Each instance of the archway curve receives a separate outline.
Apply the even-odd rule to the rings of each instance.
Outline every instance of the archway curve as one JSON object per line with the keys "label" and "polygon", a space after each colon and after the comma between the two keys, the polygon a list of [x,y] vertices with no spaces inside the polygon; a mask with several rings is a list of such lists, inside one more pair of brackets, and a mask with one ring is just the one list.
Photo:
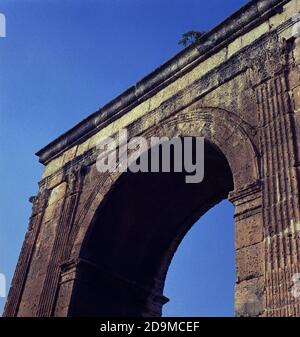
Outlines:
{"label": "archway curve", "polygon": [[[110,311],[112,315],[159,315],[164,299],[162,295],[164,280],[173,255],[185,234],[198,218],[216,203],[227,197],[233,186],[237,189],[243,185],[243,181],[239,180],[239,172],[243,171],[243,178],[246,170],[247,181],[256,181],[259,174],[257,163],[257,154],[255,149],[247,136],[249,131],[244,128],[242,121],[236,121],[234,115],[229,118],[216,113],[207,108],[204,112],[182,113],[167,120],[158,127],[142,134],[148,138],[152,135],[173,137],[178,136],[202,136],[206,137],[213,160],[219,160],[219,166],[227,178],[231,176],[231,182],[227,184],[225,188],[213,193],[213,198],[208,202],[202,201],[202,207],[198,206],[197,211],[190,210],[180,222],[185,225],[172,236],[172,241],[161,260],[156,265],[160,267],[146,280],[136,279],[124,271],[131,270],[121,262],[121,271],[116,268],[112,268],[101,261],[93,261],[93,265],[111,278],[127,284],[124,288],[132,287],[131,292],[136,293],[132,298],[138,297],[143,304],[137,312],[130,312],[130,308],[137,307],[128,304],[119,312]],[[104,224],[103,212],[107,204],[111,204],[113,199],[121,200],[110,196],[121,189],[120,184],[126,175],[117,173],[101,179],[102,185],[95,188],[93,200],[87,213],[81,212],[87,227],[81,227],[73,248],[72,257],[88,260],[93,260],[91,253],[87,253],[93,245],[87,243],[91,237],[103,237],[103,235],[94,233],[92,228],[105,228],[94,224],[101,218]],[[101,253],[94,252],[94,256],[107,258],[109,249],[107,237]],[[244,153],[251,164],[245,165],[245,161],[238,161],[236,156],[240,156]],[[75,297],[76,291],[72,294],[77,308],[80,304],[79,297]],[[115,264],[118,259],[122,260],[123,253],[119,251],[116,255]],[[112,232],[111,238],[118,238],[118,232]],[[232,148],[228,144],[228,139],[232,139]],[[110,303],[109,300],[106,305],[107,312]],[[106,213],[115,214],[112,209]],[[240,149],[237,154],[233,149]],[[141,184],[146,191],[147,186]],[[206,181],[212,183],[211,178]],[[127,200],[134,200],[132,197]],[[113,307],[120,307],[120,304]],[[86,314],[93,314],[92,311]],[[127,181],[132,181],[130,177]],[[127,313],[123,311],[128,309]],[[128,187],[132,186],[131,182]]]}
{"label": "archway curve", "polygon": [[[253,141],[252,127],[240,118],[238,114],[216,107],[202,107],[195,109],[188,109],[168,118],[143,132],[135,129],[131,136],[142,135],[148,139],[152,136],[156,136],[161,137],[165,136],[171,138],[175,136],[203,137],[212,144],[215,144],[225,156],[232,171],[234,184],[234,191],[237,192],[248,185],[255,184],[261,179],[260,156],[259,152]],[[79,257],[81,246],[86,233],[97,209],[120,175],[118,171],[114,173],[100,174],[89,178],[92,183],[91,191],[83,206],[78,211],[75,221],[75,227],[80,228],[70,245],[70,258],[75,259]]]}

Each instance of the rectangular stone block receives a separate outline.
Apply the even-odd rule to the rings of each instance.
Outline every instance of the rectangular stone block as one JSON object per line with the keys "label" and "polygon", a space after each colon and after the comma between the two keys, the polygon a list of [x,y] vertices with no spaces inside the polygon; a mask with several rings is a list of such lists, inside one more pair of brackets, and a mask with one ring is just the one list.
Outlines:
{"label": "rectangular stone block", "polygon": [[261,213],[257,213],[244,219],[238,220],[235,224],[235,230],[236,242],[235,240],[236,249],[240,249],[249,246],[259,243],[263,241],[263,222]]}
{"label": "rectangular stone block", "polygon": [[58,170],[63,166],[63,154],[59,156],[59,157],[52,160],[47,164],[44,171],[42,179],[54,173]]}
{"label": "rectangular stone block", "polygon": [[46,207],[43,219],[43,223],[45,223],[51,220],[55,220],[59,218],[63,204],[66,188],[66,183],[64,182],[54,188],[51,193],[48,203],[47,207]]}
{"label": "rectangular stone block", "polygon": [[237,278],[238,282],[239,282],[253,278],[262,276],[264,273],[264,263],[265,257],[264,246],[264,242],[262,242],[257,244],[239,249],[236,252],[236,256]]}
{"label": "rectangular stone block", "polygon": [[49,198],[48,205],[52,204],[52,203],[56,202],[64,197],[67,185],[65,182],[63,182],[54,188],[51,192],[51,194]]}
{"label": "rectangular stone block", "polygon": [[52,175],[50,179],[47,180],[47,184],[46,187],[47,189],[51,189],[60,184],[63,180],[64,173],[61,171],[60,171],[56,174]]}
{"label": "rectangular stone block", "polygon": [[242,36],[242,47],[244,47],[252,43],[253,42],[265,33],[269,31],[270,30],[270,26],[268,22],[264,22],[259,26],[255,28],[248,33]]}
{"label": "rectangular stone block", "polygon": [[61,200],[59,201],[48,205],[45,211],[43,219],[43,223],[53,220],[51,221],[56,220],[58,219],[60,215],[63,202]]}
{"label": "rectangular stone block", "polygon": [[90,147],[89,146],[90,139],[87,140],[79,145],[77,149],[76,156],[80,156],[81,155],[87,151],[88,151]]}
{"label": "rectangular stone block", "polygon": [[63,161],[63,165],[64,165],[70,161],[75,157],[77,149],[77,145],[74,146],[67,150],[64,154]]}
{"label": "rectangular stone block", "polygon": [[242,41],[241,37],[236,38],[233,42],[228,45],[227,52],[227,58],[229,58],[234,54],[239,51],[242,47]]}

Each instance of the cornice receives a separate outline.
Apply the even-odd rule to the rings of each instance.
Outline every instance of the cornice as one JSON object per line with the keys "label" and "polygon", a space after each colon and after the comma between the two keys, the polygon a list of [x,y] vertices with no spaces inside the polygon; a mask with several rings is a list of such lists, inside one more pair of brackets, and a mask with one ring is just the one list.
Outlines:
{"label": "cornice", "polygon": [[117,97],[47,145],[36,153],[41,163],[46,164],[51,160],[75,144],[91,136],[110,123],[125,114],[133,108],[156,93],[157,92],[188,72],[230,42],[239,36],[244,34],[260,24],[282,9],[282,6],[291,0],[252,0],[232,15],[204,35],[202,37],[198,43],[190,46],[180,52],[172,58]]}

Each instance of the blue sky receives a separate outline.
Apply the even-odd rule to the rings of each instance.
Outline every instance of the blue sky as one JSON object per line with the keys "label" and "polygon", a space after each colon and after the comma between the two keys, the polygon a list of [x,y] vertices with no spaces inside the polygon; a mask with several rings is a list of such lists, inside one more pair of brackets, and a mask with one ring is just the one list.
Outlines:
{"label": "blue sky", "polygon": [[[0,149],[1,161],[0,170],[1,178],[0,209],[0,272],[6,275],[8,286],[11,280],[32,209],[27,199],[37,193],[37,184],[42,172],[42,166],[34,155],[36,151],[149,73],[179,51],[178,41],[183,33],[189,30],[207,31],[248,1],[238,0],[97,0],[0,0],[0,13],[5,14],[7,23],[7,38],[0,38]],[[165,293],[171,300],[164,309],[164,315],[233,316],[234,262],[233,207],[229,202],[223,202],[205,215],[188,233],[175,256],[167,278]],[[5,301],[0,297],[0,315]]]}

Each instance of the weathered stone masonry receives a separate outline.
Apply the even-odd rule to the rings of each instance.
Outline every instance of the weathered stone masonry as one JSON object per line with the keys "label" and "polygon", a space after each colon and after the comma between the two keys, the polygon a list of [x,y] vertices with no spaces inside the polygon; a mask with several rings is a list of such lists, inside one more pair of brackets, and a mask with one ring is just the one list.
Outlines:
{"label": "weathered stone masonry", "polygon": [[[205,35],[199,44],[187,48],[111,102],[39,151],[38,155],[45,168],[37,196],[32,198],[33,210],[5,309],[4,316],[75,316],[82,315],[159,316],[163,304],[168,300],[163,295],[164,280],[172,257],[185,233],[198,218],[221,199],[228,198],[235,205],[236,251],[237,278],[235,299],[237,316],[300,316],[300,299],[292,297],[293,275],[300,271],[299,145],[300,129],[300,0],[254,0]],[[125,174],[99,174],[95,166],[97,141],[103,136],[115,137],[118,130],[124,127],[128,129],[130,136],[204,136],[207,141],[205,181],[197,186],[185,186],[177,175]]]}

